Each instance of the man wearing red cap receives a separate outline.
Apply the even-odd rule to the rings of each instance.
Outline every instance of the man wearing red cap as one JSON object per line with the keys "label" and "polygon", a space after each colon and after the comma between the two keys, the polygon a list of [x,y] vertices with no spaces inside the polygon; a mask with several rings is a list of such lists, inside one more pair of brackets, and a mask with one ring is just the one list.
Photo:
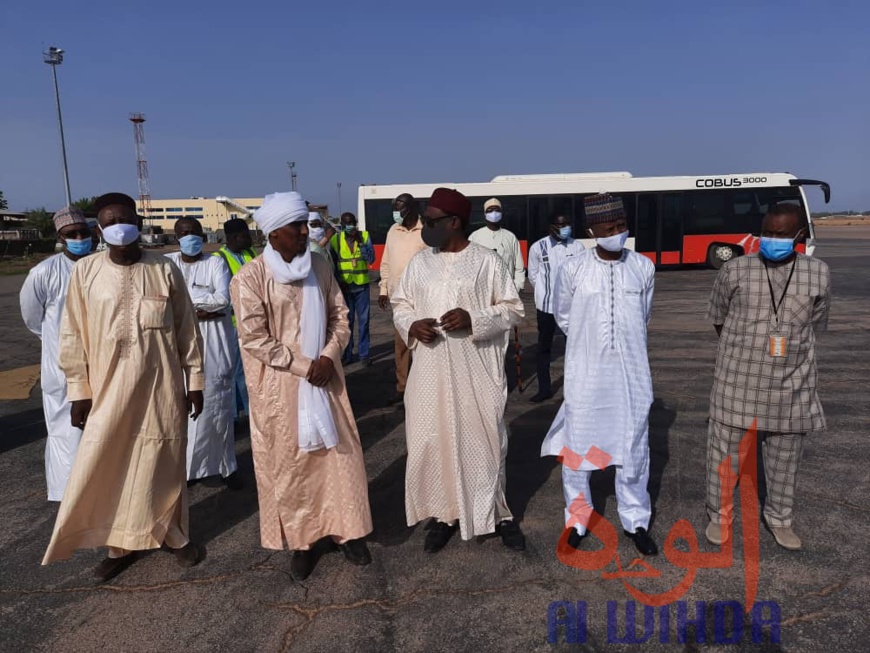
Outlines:
{"label": "man wearing red cap", "polygon": [[510,330],[525,314],[513,280],[496,253],[469,241],[466,235],[471,209],[468,198],[454,190],[439,187],[430,198],[423,220],[422,240],[430,247],[412,258],[392,299],[395,327],[414,354],[414,363],[410,371],[405,398],[408,459],[406,478],[406,513],[409,526],[434,517],[425,542],[426,552],[441,551],[458,527],[463,540],[498,531],[505,545],[518,551],[525,548],[525,539],[508,508],[505,496],[505,463],[508,433],[503,419],[507,392],[504,361]]}

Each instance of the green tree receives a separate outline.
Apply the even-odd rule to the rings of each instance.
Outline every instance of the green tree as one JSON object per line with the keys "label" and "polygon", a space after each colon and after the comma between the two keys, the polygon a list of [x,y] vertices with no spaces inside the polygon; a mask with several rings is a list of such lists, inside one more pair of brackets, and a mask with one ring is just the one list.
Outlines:
{"label": "green tree", "polygon": [[0,190],[0,210],[7,210],[8,208],[8,203],[4,196],[3,192],[4,191]]}
{"label": "green tree", "polygon": [[38,230],[42,238],[50,238],[54,236],[55,232],[52,214],[47,211],[43,206],[42,208],[27,211],[25,212],[27,228]]}
{"label": "green tree", "polygon": [[91,197],[84,197],[72,203],[72,206],[80,209],[85,215],[95,217],[96,213],[94,205],[97,198],[98,197],[95,196]]}

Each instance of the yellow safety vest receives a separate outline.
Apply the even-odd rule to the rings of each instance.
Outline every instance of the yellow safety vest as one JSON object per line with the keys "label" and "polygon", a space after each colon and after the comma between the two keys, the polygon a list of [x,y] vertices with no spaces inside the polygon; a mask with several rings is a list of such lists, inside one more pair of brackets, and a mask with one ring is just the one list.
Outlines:
{"label": "yellow safety vest", "polygon": [[240,262],[235,254],[232,252],[225,245],[212,255],[223,258],[230,270],[232,276],[238,273],[243,264],[250,262],[256,257],[256,253],[251,249],[246,249],[241,252],[241,255],[244,263]]}
{"label": "yellow safety vest", "polygon": [[[364,285],[369,284],[368,264],[362,255],[361,247],[354,242],[354,250],[350,250],[345,233],[333,235],[330,241],[331,247],[338,253],[338,268],[341,279],[347,284]],[[369,239],[369,233],[364,230],[361,234],[363,243]]]}
{"label": "yellow safety vest", "polygon": [[[216,256],[223,258],[230,270],[232,276],[236,275],[243,265],[251,261],[256,257],[256,253],[251,249],[242,250],[241,255],[244,263],[240,262],[234,253],[229,250],[225,244],[217,251],[212,254]],[[234,328],[237,324],[235,314],[231,318]]]}

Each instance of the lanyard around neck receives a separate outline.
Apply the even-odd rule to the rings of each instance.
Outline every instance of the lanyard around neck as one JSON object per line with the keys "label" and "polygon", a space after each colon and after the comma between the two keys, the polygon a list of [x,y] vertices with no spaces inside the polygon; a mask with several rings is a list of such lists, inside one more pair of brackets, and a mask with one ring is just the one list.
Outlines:
{"label": "lanyard around neck", "polygon": [[778,313],[784,301],[794,273],[797,257],[794,258],[786,283],[781,296],[778,302],[776,301],[772,283],[770,278],[769,271],[767,264],[765,262],[765,269],[770,295],[772,307],[776,321],[776,326],[779,327],[780,322]]}

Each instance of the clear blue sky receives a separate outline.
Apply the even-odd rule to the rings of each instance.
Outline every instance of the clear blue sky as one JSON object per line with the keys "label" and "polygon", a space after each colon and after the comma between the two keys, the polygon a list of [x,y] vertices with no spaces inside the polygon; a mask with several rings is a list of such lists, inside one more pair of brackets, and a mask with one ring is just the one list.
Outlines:
{"label": "clear blue sky", "polygon": [[[786,171],[831,182],[834,209],[870,210],[870,2],[782,2],[522,2],[518,1],[348,2],[153,0],[135,3],[100,0],[47,2],[8,1],[0,9],[0,186],[12,208],[58,207],[64,199],[50,68],[42,63],[42,49],[55,44],[68,52],[59,71],[73,198],[115,190],[137,193],[130,111],[144,111],[152,197],[253,196],[290,188],[285,161],[296,160],[300,189],[311,201],[336,204],[336,182],[343,182],[343,208],[355,207],[358,183],[484,181],[497,174],[626,170],[638,175]],[[819,193],[809,190],[814,210],[824,209]]]}

